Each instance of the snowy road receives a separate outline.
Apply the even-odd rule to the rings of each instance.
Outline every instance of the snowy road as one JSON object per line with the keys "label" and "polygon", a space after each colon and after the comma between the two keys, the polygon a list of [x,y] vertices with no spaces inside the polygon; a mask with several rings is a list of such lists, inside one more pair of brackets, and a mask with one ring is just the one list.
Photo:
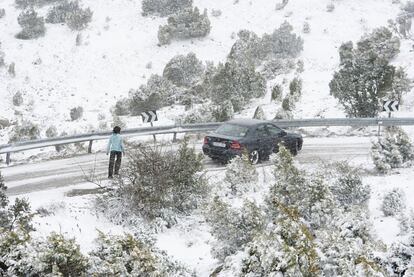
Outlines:
{"label": "snowy road", "polygon": [[[8,187],[7,195],[15,195],[37,191],[83,183],[95,168],[95,175],[99,178],[105,178],[108,158],[104,153],[98,153],[57,160],[47,161],[7,167],[0,169],[3,176]],[[369,152],[372,138],[362,137],[338,137],[336,138],[305,138],[303,149],[295,159],[304,164],[309,164],[321,161],[333,161],[346,160],[352,163],[361,164],[370,162]],[[208,157],[204,161],[205,167],[209,170],[223,170],[223,165],[212,162]],[[201,144],[193,146],[197,149],[201,149]],[[269,162],[258,166],[269,165]]]}

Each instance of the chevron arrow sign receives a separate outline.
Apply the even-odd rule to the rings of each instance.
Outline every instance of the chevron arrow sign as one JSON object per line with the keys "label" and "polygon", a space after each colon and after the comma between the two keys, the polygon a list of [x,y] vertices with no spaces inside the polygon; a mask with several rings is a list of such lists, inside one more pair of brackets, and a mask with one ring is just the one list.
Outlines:
{"label": "chevron arrow sign", "polygon": [[152,122],[157,121],[158,121],[157,115],[156,111],[145,111],[147,112],[142,112],[141,114],[143,122],[144,123]]}
{"label": "chevron arrow sign", "polygon": [[399,102],[397,101],[390,100],[388,101],[383,101],[383,111],[387,112],[391,112],[398,111],[399,107]]}

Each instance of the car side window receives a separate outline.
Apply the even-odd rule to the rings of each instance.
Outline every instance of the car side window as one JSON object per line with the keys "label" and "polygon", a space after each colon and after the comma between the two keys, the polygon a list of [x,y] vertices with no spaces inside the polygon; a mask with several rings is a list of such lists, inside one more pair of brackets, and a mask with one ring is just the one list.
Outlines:
{"label": "car side window", "polygon": [[267,124],[266,126],[268,131],[271,134],[269,135],[275,136],[279,136],[282,131],[283,130],[271,124]]}
{"label": "car side window", "polygon": [[266,125],[261,125],[257,127],[256,130],[256,135],[259,137],[264,137],[269,135],[269,134],[266,127],[264,126]]}

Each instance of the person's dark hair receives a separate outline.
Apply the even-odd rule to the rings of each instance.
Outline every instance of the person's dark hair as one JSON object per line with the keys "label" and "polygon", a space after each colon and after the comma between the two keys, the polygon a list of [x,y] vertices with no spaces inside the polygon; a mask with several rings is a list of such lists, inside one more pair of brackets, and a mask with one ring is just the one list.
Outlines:
{"label": "person's dark hair", "polygon": [[113,129],[113,133],[118,134],[120,134],[121,128],[119,126],[115,126]]}

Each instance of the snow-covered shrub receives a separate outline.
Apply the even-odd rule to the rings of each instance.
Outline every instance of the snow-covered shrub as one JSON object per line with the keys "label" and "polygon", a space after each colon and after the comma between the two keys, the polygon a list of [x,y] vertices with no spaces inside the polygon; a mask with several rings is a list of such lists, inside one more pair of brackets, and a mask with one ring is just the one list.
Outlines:
{"label": "snow-covered shrub", "polygon": [[226,167],[225,180],[228,184],[229,183],[231,188],[233,192],[244,191],[250,186],[254,186],[258,180],[258,174],[254,165],[250,162],[247,154],[242,155],[234,157]]}
{"label": "snow-covered shrub", "polygon": [[281,101],[282,99],[283,93],[283,89],[281,85],[277,84],[272,88],[271,96],[271,100],[274,101]]}
{"label": "snow-covered shrub", "polygon": [[53,126],[51,126],[47,129],[45,135],[46,133],[46,137],[50,138],[57,137],[58,135],[57,129],[56,127],[52,125]]}
{"label": "snow-covered shrub", "polygon": [[333,3],[329,3],[326,8],[326,11],[329,12],[333,12],[335,8],[335,5]]}
{"label": "snow-covered shrub", "polygon": [[204,104],[192,110],[185,116],[183,123],[189,124],[192,123],[201,123],[212,122],[216,119],[213,118],[211,106],[208,104],[204,105]]}
{"label": "snow-covered shrub", "polygon": [[267,54],[263,48],[262,41],[258,35],[251,31],[246,30],[242,30],[237,33],[238,38],[235,43],[234,43],[228,56],[228,58],[238,63],[243,64],[253,64],[257,65],[263,60],[264,60]]}
{"label": "snow-covered shrub", "polygon": [[169,80],[174,84],[178,86],[189,87],[193,85],[200,80],[204,72],[204,67],[202,61],[198,60],[194,53],[191,52],[186,55],[178,55],[173,57],[166,65],[163,72],[163,76]]}
{"label": "snow-covered shrub", "polygon": [[373,117],[377,116],[380,107],[381,99],[388,99],[392,91],[394,80],[395,67],[389,64],[389,61],[398,54],[400,43],[398,38],[394,36],[390,30],[386,28],[379,28],[361,39],[357,44],[357,48],[354,49],[352,42],[342,44],[339,50],[340,62],[340,69],[335,74],[329,85],[331,94],[342,104],[348,116],[355,117]]}
{"label": "snow-covered shrub", "polygon": [[227,100],[228,101],[225,101],[216,105],[212,110],[212,116],[215,122],[224,122],[229,120],[233,118],[234,114],[234,110],[232,102]]}
{"label": "snow-covered shrub", "polygon": [[293,116],[292,112],[288,110],[283,110],[285,109],[281,108],[279,109],[278,109],[275,115],[274,120],[291,119],[293,118]]}
{"label": "snow-covered shrub", "polygon": [[292,207],[298,212],[300,216],[308,221],[312,227],[316,229],[325,226],[330,219],[335,209],[335,201],[331,191],[324,181],[323,177],[319,175],[313,175],[309,176],[304,172],[299,170],[294,163],[291,153],[283,145],[279,145],[279,151],[274,160],[274,174],[276,182],[271,186],[269,194],[266,201],[269,209],[273,214],[278,214],[282,208]]}
{"label": "snow-covered shrub", "polygon": [[413,261],[414,253],[414,237],[411,236],[408,243],[403,243],[399,242],[392,245],[387,258],[386,262],[388,266],[388,271],[391,276],[412,276],[407,272],[411,267],[411,271],[414,267]]}
{"label": "snow-covered shrub", "polygon": [[40,7],[52,4],[58,2],[63,1],[61,0],[15,0],[15,3],[18,8],[23,9],[30,7]]}
{"label": "snow-covered shrub", "polygon": [[160,26],[158,33],[158,37],[160,45],[170,44],[172,39],[187,39],[192,38],[203,37],[207,36],[210,32],[211,28],[210,20],[208,19],[207,10],[204,10],[203,14],[200,14],[199,10],[196,6],[193,11],[193,8],[188,8],[181,11],[179,13],[168,18],[168,24],[166,25]]}
{"label": "snow-covered shrub", "polygon": [[8,72],[10,76],[14,77],[16,76],[15,63],[14,62],[10,63],[10,64],[8,68]]}
{"label": "snow-covered shrub", "polygon": [[219,9],[215,10],[217,9],[212,9],[211,11],[211,15],[214,17],[220,17],[222,15],[222,11]]}
{"label": "snow-covered shrub", "polygon": [[113,111],[115,115],[119,116],[128,115],[130,112],[130,100],[127,98],[123,98],[119,100],[118,100],[115,105]]}
{"label": "snow-covered shrub", "polygon": [[266,120],[266,119],[263,109],[261,105],[258,105],[256,109],[253,116],[254,119]]}
{"label": "snow-covered shrub", "polygon": [[308,22],[304,22],[302,29],[303,33],[307,34],[311,32],[310,24]]}
{"label": "snow-covered shrub", "polygon": [[405,192],[400,189],[393,189],[393,190],[385,194],[381,207],[381,209],[383,212],[385,216],[392,216],[396,215],[404,210],[406,205],[405,202],[406,201],[405,196]]}
{"label": "snow-covered shrub", "polygon": [[286,58],[296,58],[303,49],[303,39],[298,36],[292,32],[294,28],[287,22],[283,22],[280,27],[274,30],[272,34],[264,34],[262,38],[262,42],[264,49],[265,53],[271,57]]}
{"label": "snow-covered shrub", "polygon": [[295,68],[295,64],[292,59],[288,58],[287,59],[279,58],[275,58],[270,60],[262,62],[264,63],[260,71],[267,79],[273,79],[277,76],[282,74],[286,74],[290,71]]}
{"label": "snow-covered shrub", "polygon": [[409,137],[402,128],[398,127],[389,127],[385,129],[384,138],[380,138],[378,142],[373,142],[371,152],[372,150],[372,155],[373,161],[376,167],[380,172],[384,173],[388,172],[391,168],[397,168],[403,166],[407,163],[411,162],[414,158],[414,150],[413,146]]}
{"label": "snow-covered shrub", "polygon": [[29,8],[31,9],[26,10],[19,14],[18,18],[18,22],[22,29],[16,36],[16,38],[20,39],[24,39],[26,40],[39,38],[45,34],[45,28],[44,21],[43,17],[38,17],[38,14],[32,9],[34,8]]}
{"label": "snow-covered shrub", "polygon": [[5,54],[1,49],[1,41],[0,44],[0,67],[6,66],[5,65]]}
{"label": "snow-covered shrub", "polygon": [[163,77],[153,73],[149,79],[146,85],[142,85],[138,90],[131,90],[129,94],[130,94],[130,111],[132,115],[139,115],[144,111],[153,110],[157,110],[161,107],[173,104],[178,97],[179,97],[180,89],[175,86],[171,81]]}
{"label": "snow-covered shrub", "polygon": [[41,243],[37,250],[39,259],[37,265],[39,276],[85,276],[89,267],[89,263],[88,258],[81,253],[79,245],[76,242],[74,238],[70,239],[66,238],[61,234],[53,232],[47,237],[45,242]]}
{"label": "snow-covered shrub", "polygon": [[138,214],[150,219],[154,219],[170,213],[186,214],[196,207],[200,201],[204,198],[207,192],[207,184],[204,178],[200,173],[202,166],[202,156],[196,153],[194,149],[188,147],[188,143],[185,139],[180,146],[179,150],[174,152],[159,148],[145,147],[141,146],[131,150],[127,164],[124,167],[122,177],[118,181],[115,193],[124,204],[124,207],[129,209],[134,213]]}
{"label": "snow-covered shrub", "polygon": [[40,136],[40,131],[38,126],[32,122],[26,120],[21,122],[21,124],[17,125],[14,126],[11,132],[9,142],[13,142],[29,140],[38,139]]}
{"label": "snow-covered shrub", "polygon": [[[0,276],[3,273],[9,273],[3,276],[15,276],[17,272],[12,268],[17,261],[13,258],[13,253],[23,245],[23,250],[25,244],[30,238],[30,232],[34,230],[32,223],[33,214],[31,212],[29,203],[24,199],[16,198],[14,204],[9,205],[9,200],[6,194],[7,187],[4,183],[3,177],[0,172]],[[24,271],[20,273],[25,273]]]}
{"label": "snow-covered shrub", "polygon": [[302,81],[300,78],[296,77],[290,82],[289,87],[289,92],[295,102],[299,101],[302,95]]}
{"label": "snow-covered shrub", "polygon": [[283,97],[282,104],[282,109],[285,111],[293,111],[296,105],[295,96],[291,94],[287,94],[284,99]]}
{"label": "snow-covered shrub", "polygon": [[4,8],[0,8],[0,19],[4,17],[6,13],[5,14],[5,9]]}
{"label": "snow-covered shrub", "polygon": [[15,106],[21,106],[23,103],[23,97],[21,92],[19,91],[14,94],[12,99],[14,107]]}
{"label": "snow-covered shrub", "polygon": [[224,66],[220,66],[212,78],[210,85],[210,94],[212,101],[216,104],[220,104],[227,100],[231,101],[235,112],[240,111],[243,107],[250,99],[265,96],[265,79],[260,73],[255,71],[255,66],[246,64],[241,65],[229,60]]}
{"label": "snow-covered shrub", "polygon": [[161,17],[172,15],[184,10],[184,9],[191,8],[192,6],[192,0],[143,0],[142,3],[142,14],[145,16],[150,15],[154,15],[163,16]]}
{"label": "snow-covered shrub", "polygon": [[330,188],[336,199],[341,207],[346,209],[355,206],[367,206],[368,202],[370,198],[370,188],[368,184],[363,184],[362,179],[358,170],[352,167],[345,162],[341,162],[336,164],[335,171],[335,177],[334,181],[330,183]]}
{"label": "snow-covered shrub", "polygon": [[191,276],[188,270],[176,262],[170,260],[166,254],[156,249],[151,245],[129,234],[118,236],[109,236],[100,232],[96,241],[97,247],[89,253],[91,266],[88,273],[92,276],[152,276],[156,277],[169,276]]}
{"label": "snow-covered shrub", "polygon": [[73,30],[81,30],[87,27],[88,24],[91,20],[93,14],[89,8],[85,9],[80,8],[78,1],[69,2],[65,0],[61,3],[55,6],[48,11],[46,19],[46,22],[55,24],[58,23],[65,23]]}
{"label": "snow-covered shrub", "polygon": [[277,10],[281,10],[288,4],[289,0],[282,0],[282,1],[281,3],[277,3],[275,9]]}
{"label": "snow-covered shrub", "polygon": [[79,119],[83,116],[83,113],[84,111],[82,107],[78,106],[79,107],[75,107],[70,110],[70,117],[72,121],[75,121]]}
{"label": "snow-covered shrub", "polygon": [[246,244],[252,240],[256,234],[260,232],[264,227],[264,215],[260,208],[253,202],[245,201],[239,210],[233,208],[229,205],[222,201],[217,197],[215,197],[207,210],[205,216],[212,229],[212,235],[218,240],[213,244],[212,255],[219,259],[224,260],[228,256],[239,250]]}

